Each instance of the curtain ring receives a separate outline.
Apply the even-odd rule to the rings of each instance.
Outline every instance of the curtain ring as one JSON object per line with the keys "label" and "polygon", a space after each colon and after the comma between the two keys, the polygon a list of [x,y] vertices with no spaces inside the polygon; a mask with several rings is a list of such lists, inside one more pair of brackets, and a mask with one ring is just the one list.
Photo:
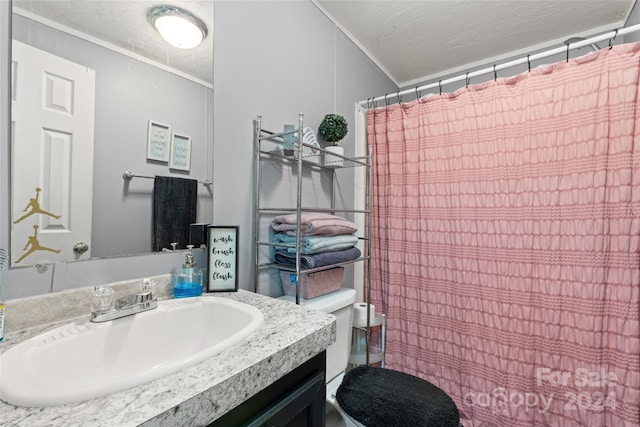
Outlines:
{"label": "curtain ring", "polygon": [[618,33],[618,28],[617,30],[616,28],[615,33],[612,39],[609,39],[609,49],[612,49],[613,45],[614,42],[617,37]]}
{"label": "curtain ring", "polygon": [[400,92],[399,90],[396,94],[397,100],[398,98],[398,103],[401,104],[402,102],[402,98],[400,94]]}
{"label": "curtain ring", "polygon": [[466,87],[468,88],[470,82],[470,78],[467,76],[469,76],[469,72],[467,72],[466,75]]}
{"label": "curtain ring", "polygon": [[420,97],[419,86],[416,86],[415,89],[416,97],[416,99],[417,101]]}
{"label": "curtain ring", "polygon": [[568,64],[569,60],[569,46],[571,45],[567,44],[566,51],[566,61]]}
{"label": "curtain ring", "polygon": [[388,108],[389,105],[389,101],[388,98],[387,98],[389,94],[385,94],[384,99],[385,97],[385,104]]}
{"label": "curtain ring", "polygon": [[531,71],[531,67],[530,56],[528,53],[527,58],[528,70],[529,72]]}
{"label": "curtain ring", "polygon": [[439,80],[438,84],[439,90],[439,94],[442,95],[442,83],[441,85],[442,80]]}
{"label": "curtain ring", "polygon": [[494,81],[497,81],[497,77],[496,64],[494,64],[493,67],[494,77]]}

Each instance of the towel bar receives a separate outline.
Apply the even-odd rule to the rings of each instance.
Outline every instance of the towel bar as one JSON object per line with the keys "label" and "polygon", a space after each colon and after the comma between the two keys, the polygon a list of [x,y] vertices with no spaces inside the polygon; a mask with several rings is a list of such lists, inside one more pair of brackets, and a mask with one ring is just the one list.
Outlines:
{"label": "towel bar", "polygon": [[[156,178],[151,176],[137,175],[130,171],[127,171],[123,172],[122,177],[125,181],[129,181],[133,179],[134,177],[139,178],[153,179]],[[212,182],[208,180],[198,180],[198,183],[202,183],[203,185],[208,186],[212,185]]]}

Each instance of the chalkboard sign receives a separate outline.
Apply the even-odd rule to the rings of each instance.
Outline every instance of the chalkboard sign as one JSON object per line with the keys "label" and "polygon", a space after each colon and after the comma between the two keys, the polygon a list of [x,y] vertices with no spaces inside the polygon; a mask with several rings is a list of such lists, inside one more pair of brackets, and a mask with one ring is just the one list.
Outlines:
{"label": "chalkboard sign", "polygon": [[238,287],[238,266],[237,262],[238,246],[238,226],[208,226],[208,269],[207,292],[237,291]]}

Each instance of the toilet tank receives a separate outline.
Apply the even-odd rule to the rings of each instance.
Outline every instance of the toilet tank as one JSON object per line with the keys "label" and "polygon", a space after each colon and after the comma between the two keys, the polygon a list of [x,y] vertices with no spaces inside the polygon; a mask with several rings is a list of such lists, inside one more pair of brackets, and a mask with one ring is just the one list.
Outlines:
{"label": "toilet tank", "polygon": [[[333,314],[336,318],[336,341],[327,348],[327,354],[326,359],[327,363],[326,382],[330,381],[346,369],[348,361],[351,345],[352,326],[353,316],[353,304],[355,303],[356,293],[354,289],[344,288],[309,300],[300,299],[302,305],[313,308],[326,313]],[[295,298],[290,296],[285,296],[280,298],[290,301],[295,302]]]}

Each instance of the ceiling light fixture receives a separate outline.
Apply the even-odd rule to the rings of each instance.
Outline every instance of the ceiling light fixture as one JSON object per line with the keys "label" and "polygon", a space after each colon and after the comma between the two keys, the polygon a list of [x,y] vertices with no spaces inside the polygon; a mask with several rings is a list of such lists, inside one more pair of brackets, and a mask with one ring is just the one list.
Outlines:
{"label": "ceiling light fixture", "polygon": [[148,15],[148,19],[154,27],[167,42],[174,46],[184,49],[193,48],[200,44],[207,34],[207,28],[204,22],[189,12],[174,6],[163,5],[150,8]]}

